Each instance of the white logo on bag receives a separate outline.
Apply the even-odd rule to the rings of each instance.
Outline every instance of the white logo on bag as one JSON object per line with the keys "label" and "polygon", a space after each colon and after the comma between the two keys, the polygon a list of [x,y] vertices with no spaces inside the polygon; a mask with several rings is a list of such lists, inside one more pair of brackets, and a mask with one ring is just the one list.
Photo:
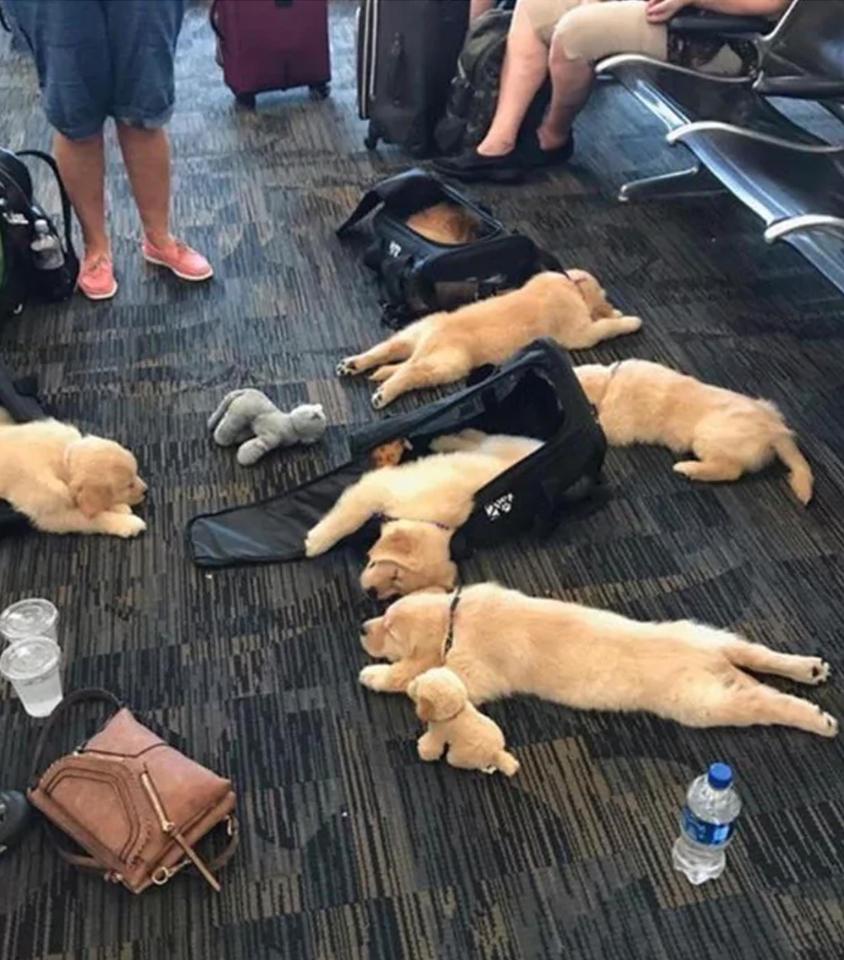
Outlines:
{"label": "white logo on bag", "polygon": [[395,241],[391,241],[388,248],[388,253],[390,257],[395,258],[399,257],[402,253],[402,249],[400,245]]}
{"label": "white logo on bag", "polygon": [[485,505],[484,509],[487,516],[491,521],[495,521],[512,510],[514,499],[513,493],[508,493],[490,504]]}

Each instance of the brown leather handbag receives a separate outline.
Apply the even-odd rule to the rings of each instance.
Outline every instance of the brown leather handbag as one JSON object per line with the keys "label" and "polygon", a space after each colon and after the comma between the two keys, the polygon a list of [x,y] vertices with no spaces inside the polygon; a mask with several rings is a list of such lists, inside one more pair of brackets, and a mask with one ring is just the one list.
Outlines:
{"label": "brown leather handbag", "polygon": [[[73,853],[56,844],[60,856],[75,866],[96,870],[108,881],[120,883],[136,894],[153,885],[162,885],[184,868],[193,865],[217,893],[221,887],[213,872],[230,860],[237,843],[237,823],[234,816],[235,798],[231,783],[182,754],[136,720],[114,695],[102,690],[86,689],[69,694],[54,710],[37,743],[28,792],[29,801],[54,825],[74,840],[88,855]],[[104,700],[117,710],[96,735],[39,773],[43,751],[51,733],[73,704],[89,700]],[[215,827],[225,825],[229,840],[222,852],[206,863],[197,852],[194,846]]]}

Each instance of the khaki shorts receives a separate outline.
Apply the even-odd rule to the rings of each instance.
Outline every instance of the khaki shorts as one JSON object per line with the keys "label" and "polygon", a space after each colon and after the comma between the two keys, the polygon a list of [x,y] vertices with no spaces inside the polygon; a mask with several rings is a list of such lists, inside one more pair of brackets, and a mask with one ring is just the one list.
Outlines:
{"label": "khaki shorts", "polygon": [[517,0],[537,34],[548,46],[560,44],[567,58],[595,61],[617,53],[639,53],[663,60],[667,58],[667,30],[664,25],[647,23],[645,0]]}

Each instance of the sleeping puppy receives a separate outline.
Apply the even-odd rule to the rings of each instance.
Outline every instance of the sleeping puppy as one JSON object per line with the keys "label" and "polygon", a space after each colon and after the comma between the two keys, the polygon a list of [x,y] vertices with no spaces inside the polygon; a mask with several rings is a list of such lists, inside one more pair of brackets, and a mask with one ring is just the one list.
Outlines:
{"label": "sleeping puppy", "polygon": [[362,685],[379,692],[406,692],[411,681],[433,667],[445,665],[461,678],[474,705],[518,694],[532,695],[576,708],[623,711],[647,711],[692,727],[774,725],[788,726],[827,737],[836,736],[839,722],[814,704],[757,682],[745,670],[785,677],[802,684],[817,685],[827,679],[830,665],[818,657],[781,654],[731,633],[685,620],[662,623],[642,622],[576,604],[529,597],[490,583],[471,586],[458,597],[428,592],[404,597],[391,605],[384,616],[363,623],[362,645],[369,655],[388,660],[391,664],[366,666],[359,674]]}
{"label": "sleeping puppy", "polygon": [[477,238],[480,232],[480,221],[464,208],[454,203],[440,202],[411,215],[406,221],[408,227],[428,240],[445,245],[456,245],[468,243]]}
{"label": "sleeping puppy", "polygon": [[361,577],[362,588],[373,597],[383,599],[433,586],[451,589],[458,571],[450,558],[450,542],[455,530],[470,517],[475,493],[502,472],[537,449],[542,443],[536,439],[498,435],[492,437],[471,429],[458,435],[439,437],[431,443],[432,455],[395,466],[384,466],[363,475],[359,481],[346,489],[333,507],[307,535],[304,551],[309,558],[322,554],[377,515],[383,518],[380,536],[369,552],[369,561]]}
{"label": "sleeping puppy", "polygon": [[813,494],[813,474],[779,411],[772,403],[706,384],[656,363],[632,359],[610,366],[593,364],[576,367],[575,373],[590,402],[596,409],[599,421],[609,444],[619,446],[641,443],[664,445],[677,454],[692,451],[698,459],[674,463],[673,470],[693,480],[712,482],[736,480],[745,473],[759,471],[777,457],[789,468],[789,484],[800,503],[808,504]]}
{"label": "sleeping puppy", "polygon": [[116,442],[94,436],[83,436],[75,427],[49,419],[21,424],[0,423],[0,496],[28,518],[36,528],[49,533],[99,533],[127,538],[136,536],[146,529],[146,523],[131,512],[131,505],[140,503],[147,488],[139,476],[134,456]]}
{"label": "sleeping puppy", "polygon": [[382,384],[372,396],[373,408],[381,409],[406,392],[416,389],[455,382],[484,364],[500,364],[537,338],[550,337],[567,349],[589,348],[606,339],[635,331],[642,327],[639,317],[624,316],[610,305],[596,279],[585,271],[571,270],[567,274],[543,272],[530,279],[522,288],[447,312],[433,314],[410,325],[368,351],[342,360],[337,368],[338,375],[355,375],[374,370],[369,378]]}

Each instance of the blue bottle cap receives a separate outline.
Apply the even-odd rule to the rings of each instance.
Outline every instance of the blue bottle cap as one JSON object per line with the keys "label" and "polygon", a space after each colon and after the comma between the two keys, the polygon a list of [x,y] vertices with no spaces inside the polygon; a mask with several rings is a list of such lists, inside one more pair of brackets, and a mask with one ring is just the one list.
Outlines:
{"label": "blue bottle cap", "polygon": [[730,787],[733,781],[733,773],[731,768],[728,764],[721,762],[717,762],[710,765],[708,772],[708,783],[713,789],[724,790]]}

